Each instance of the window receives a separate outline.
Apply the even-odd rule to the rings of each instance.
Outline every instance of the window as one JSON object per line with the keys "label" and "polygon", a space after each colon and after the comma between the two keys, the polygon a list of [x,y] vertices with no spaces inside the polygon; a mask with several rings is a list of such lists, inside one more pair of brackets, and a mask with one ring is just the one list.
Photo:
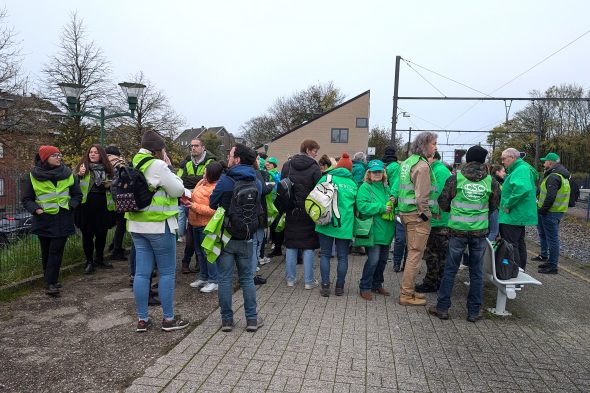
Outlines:
{"label": "window", "polygon": [[4,192],[4,179],[2,178],[0,178],[0,196],[4,196],[5,195]]}
{"label": "window", "polygon": [[347,128],[332,128],[331,131],[331,143],[348,143],[348,135],[349,129]]}
{"label": "window", "polygon": [[368,128],[368,118],[356,118],[356,128]]}

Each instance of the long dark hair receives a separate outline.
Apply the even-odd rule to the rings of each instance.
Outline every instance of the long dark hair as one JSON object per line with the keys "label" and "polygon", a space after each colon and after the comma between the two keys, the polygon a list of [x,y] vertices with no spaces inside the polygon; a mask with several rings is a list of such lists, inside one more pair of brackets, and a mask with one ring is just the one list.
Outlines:
{"label": "long dark hair", "polygon": [[98,144],[92,144],[87,150],[79,163],[76,168],[76,173],[78,172],[81,165],[83,164],[88,172],[91,163],[89,159],[89,153],[92,148],[96,148],[99,154],[100,158],[100,163],[104,165],[106,173],[111,177],[115,174],[112,166],[108,158],[104,148]]}
{"label": "long dark hair", "polygon": [[213,183],[219,180],[220,177],[223,171],[223,166],[218,162],[215,161],[208,164],[205,169],[205,176],[208,183]]}

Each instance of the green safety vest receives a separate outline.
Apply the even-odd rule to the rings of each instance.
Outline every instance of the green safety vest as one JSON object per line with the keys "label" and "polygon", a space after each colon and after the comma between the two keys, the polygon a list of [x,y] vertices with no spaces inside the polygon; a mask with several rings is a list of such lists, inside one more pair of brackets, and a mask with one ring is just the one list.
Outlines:
{"label": "green safety vest", "polygon": [[[411,170],[421,159],[428,164],[428,161],[424,158],[416,154],[413,154],[401,164],[400,171],[400,175],[398,201],[398,207],[400,212],[405,213],[417,211],[416,200],[414,185],[411,180]],[[438,213],[439,208],[436,196],[440,192],[436,184],[436,180],[431,168],[430,173],[431,186],[429,198],[429,207],[432,213]]]}
{"label": "green safety vest", "polygon": [[491,186],[492,182],[492,178],[489,174],[482,180],[475,182],[468,180],[461,172],[457,172],[457,183],[456,194],[451,202],[451,206],[448,227],[456,230],[465,231],[486,230],[489,226],[489,220],[488,216],[489,210],[489,198],[492,192]]}
{"label": "green safety vest", "polygon": [[[159,187],[156,191],[149,206],[137,212],[129,212],[125,213],[125,217],[129,220],[140,222],[158,222],[163,221],[171,217],[178,215],[178,198],[169,196],[163,188]],[[147,157],[153,157],[152,155],[144,153],[138,153],[133,157],[132,164],[135,168],[141,160]],[[140,170],[144,175],[147,168],[155,161],[151,160],[142,166]]]}
{"label": "green safety vest", "polygon": [[185,170],[187,174],[191,176],[203,176],[205,171],[205,167],[211,162],[213,161],[213,159],[209,159],[199,164],[198,164],[195,173],[195,168],[194,164],[192,160],[190,160],[185,164],[184,168],[180,168],[177,172],[177,176],[181,177],[183,173]]}
{"label": "green safety vest", "polygon": [[547,179],[552,175],[558,175],[561,179],[561,185],[557,193],[554,201],[552,206],[550,207],[549,212],[566,212],[568,208],[569,201],[571,189],[569,181],[562,174],[554,173],[544,178],[540,186],[540,192],[539,197],[537,203],[537,207],[541,208],[546,198],[547,191],[546,184]]}
{"label": "green safety vest", "polygon": [[[90,178],[90,173],[87,173],[80,181],[80,187],[83,195],[82,200],[82,204],[86,203],[89,190]],[[108,189],[105,193],[106,199],[107,211],[115,211],[115,205],[113,200],[112,195]]]}
{"label": "green safety vest", "polygon": [[60,180],[55,184],[49,180],[42,181],[35,179],[31,173],[30,176],[31,181],[36,197],[35,202],[43,209],[45,213],[52,214],[58,214],[60,207],[69,210],[69,204],[70,198],[69,187],[74,184],[74,178],[72,173],[68,178]]}

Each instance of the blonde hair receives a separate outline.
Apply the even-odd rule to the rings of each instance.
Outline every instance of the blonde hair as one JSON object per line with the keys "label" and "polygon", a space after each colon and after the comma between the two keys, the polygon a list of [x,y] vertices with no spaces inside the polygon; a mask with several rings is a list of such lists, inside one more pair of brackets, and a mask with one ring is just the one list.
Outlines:
{"label": "blonde hair", "polygon": [[[370,178],[370,174],[371,172],[367,170],[364,177],[363,181],[368,183],[372,183],[373,182]],[[387,180],[388,180],[387,174],[385,170],[383,170],[382,173],[383,173],[383,177],[381,181],[382,182],[385,184],[387,184]]]}

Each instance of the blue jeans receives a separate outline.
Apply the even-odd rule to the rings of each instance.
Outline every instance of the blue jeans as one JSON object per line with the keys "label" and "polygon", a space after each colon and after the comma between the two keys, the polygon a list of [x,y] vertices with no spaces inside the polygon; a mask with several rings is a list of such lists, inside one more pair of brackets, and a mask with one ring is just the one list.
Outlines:
{"label": "blue jeans", "polygon": [[320,263],[321,281],[323,285],[330,285],[330,259],[333,254],[333,248],[336,247],[337,263],[337,270],[336,287],[340,288],[344,287],[346,274],[348,269],[348,256],[350,243],[350,239],[342,239],[336,238],[319,233],[320,251]]}
{"label": "blue jeans", "polygon": [[159,295],[163,311],[163,319],[172,319],[174,316],[173,303],[175,283],[176,257],[176,243],[175,234],[170,232],[168,225],[166,223],[164,234],[153,234],[131,233],[132,238],[136,253],[135,262],[135,271],[133,287],[138,318],[144,320],[148,320],[148,299],[150,291],[150,280],[155,262],[160,276],[158,287]]}
{"label": "blue jeans", "polygon": [[495,241],[499,233],[499,212],[496,208],[489,216],[489,233],[487,237],[489,241]]}
{"label": "blue jeans", "polygon": [[487,244],[486,237],[471,238],[457,237],[452,236],[449,240],[449,245],[445,267],[438,294],[437,308],[442,311],[448,310],[451,305],[451,295],[456,275],[462,259],[465,248],[469,246],[469,257],[468,261],[470,281],[467,305],[468,315],[478,315],[481,308],[483,296],[483,258]]}
{"label": "blue jeans", "polygon": [[178,236],[181,237],[185,235],[186,225],[187,227],[188,213],[188,209],[190,208],[183,206],[185,205],[179,205],[178,226],[179,226],[178,231]]}
{"label": "blue jeans", "polygon": [[395,219],[395,235],[393,255],[393,262],[394,266],[401,266],[404,256],[406,248],[406,243],[405,230],[404,225],[399,222]]}
{"label": "blue jeans", "polygon": [[204,251],[201,245],[205,237],[204,230],[205,227],[193,227],[193,231],[194,247],[196,251],[200,269],[199,273],[197,276],[198,279],[212,283],[218,284],[218,273],[217,260],[213,263],[208,262]]}
{"label": "blue jeans", "polygon": [[378,289],[383,287],[384,278],[383,274],[387,262],[389,251],[389,245],[376,245],[371,247],[366,247],[367,259],[365,263],[359,285],[360,291],[368,291],[372,289]]}
{"label": "blue jeans", "polygon": [[544,215],[538,215],[538,227],[537,225],[541,246],[541,255],[549,258],[548,261],[552,268],[557,268],[559,256],[560,243],[559,240],[559,225],[564,213],[560,212],[549,212]]}
{"label": "blue jeans", "polygon": [[254,276],[256,274],[256,270],[258,265],[258,259],[264,238],[264,228],[259,228],[255,233],[252,239],[252,247],[253,251],[251,259],[251,268]]}
{"label": "blue jeans", "polygon": [[[315,281],[314,274],[314,249],[302,249],[303,256],[304,268],[304,280],[306,284],[311,284]],[[286,253],[286,277],[287,281],[295,281],[296,275],[296,267],[297,261],[298,249],[287,248]]]}
{"label": "blue jeans", "polygon": [[237,266],[239,283],[243,293],[244,304],[244,308],[246,319],[257,319],[257,314],[256,291],[253,279],[253,273],[251,268],[252,248],[252,240],[230,240],[224,248],[217,261],[218,267],[218,297],[222,320],[233,320],[233,315],[232,304],[234,263]]}

